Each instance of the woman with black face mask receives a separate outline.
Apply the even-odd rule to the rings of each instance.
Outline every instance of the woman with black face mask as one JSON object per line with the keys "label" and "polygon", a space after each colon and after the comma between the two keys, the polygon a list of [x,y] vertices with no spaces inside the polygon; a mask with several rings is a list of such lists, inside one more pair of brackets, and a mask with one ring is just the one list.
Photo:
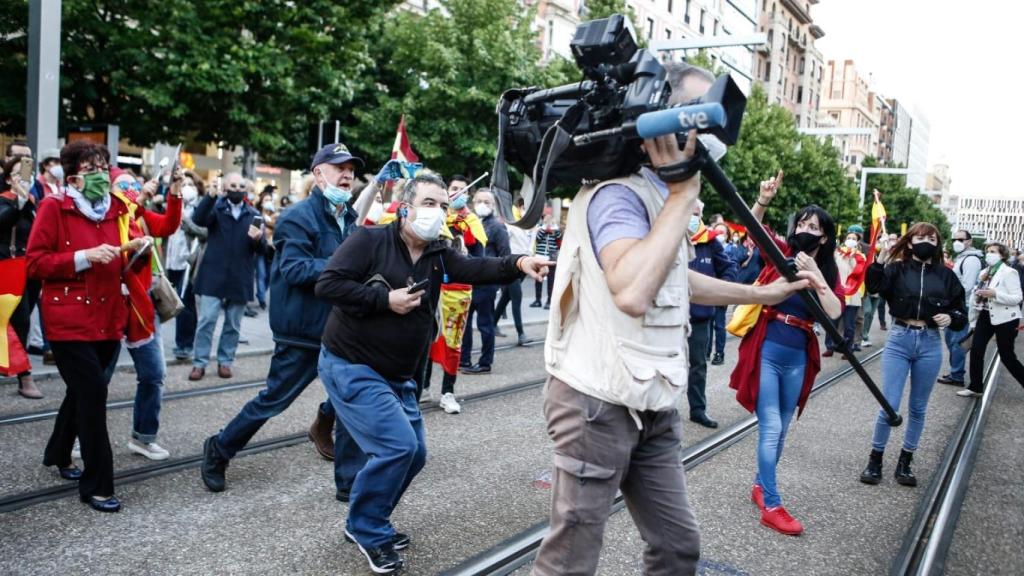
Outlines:
{"label": "woman with black face mask", "polygon": [[[799,295],[795,294],[775,306],[763,306],[752,328],[744,336],[739,348],[739,359],[730,379],[730,386],[737,390],[737,400],[747,409],[757,414],[759,425],[757,469],[750,499],[759,507],[762,524],[784,534],[799,535],[803,526],[783,508],[776,482],[776,467],[781,456],[788,427],[793,415],[804,407],[814,380],[821,368],[817,337],[813,331],[813,317]],[[827,314],[834,319],[842,314],[844,293],[839,281],[835,257],[835,224],[830,215],[819,206],[811,205],[799,210],[794,218],[794,230],[787,238],[775,237],[776,246],[788,257],[792,257],[798,269],[817,275],[821,287],[816,295]],[[759,221],[780,186],[782,171],[777,177],[761,183],[760,196],[751,209]],[[757,282],[764,284],[777,280],[781,275],[767,260]]]}
{"label": "woman with black face mask", "polygon": [[[942,242],[939,230],[930,223],[916,223],[907,231],[891,250],[889,263],[884,266],[876,261],[867,270],[867,291],[879,294],[889,305],[895,324],[889,332],[882,358],[882,380],[884,396],[893,409],[898,411],[908,376],[910,380],[909,415],[905,431],[903,445],[895,471],[896,482],[908,486],[916,486],[917,481],[909,466],[923,430],[929,397],[941,367],[942,357],[942,343],[938,327],[961,330],[967,323],[964,289],[952,271],[943,265]],[[869,463],[859,479],[866,484],[878,484],[881,480],[882,458],[891,430],[885,411],[880,411],[876,420]]]}

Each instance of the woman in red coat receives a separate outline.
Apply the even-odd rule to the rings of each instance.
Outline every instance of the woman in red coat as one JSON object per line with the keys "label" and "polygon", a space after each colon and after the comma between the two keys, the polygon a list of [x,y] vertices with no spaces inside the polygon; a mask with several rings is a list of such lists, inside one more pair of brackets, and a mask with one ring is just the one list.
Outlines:
{"label": "woman in red coat", "polygon": [[[121,508],[113,488],[113,461],[106,423],[107,388],[120,351],[120,343],[128,317],[128,304],[122,288],[122,277],[128,254],[122,253],[118,220],[128,213],[128,206],[110,194],[109,169],[105,147],[85,142],[74,142],[61,149],[61,160],[67,183],[64,193],[48,196],[40,204],[27,248],[28,276],[42,281],[41,311],[58,369],[66,385],[66,393],[44,454],[44,465],[57,466],[62,478],[79,481],[80,498],[96,510],[113,513]],[[71,451],[76,435],[79,439],[85,470],[80,470],[72,464]]]}

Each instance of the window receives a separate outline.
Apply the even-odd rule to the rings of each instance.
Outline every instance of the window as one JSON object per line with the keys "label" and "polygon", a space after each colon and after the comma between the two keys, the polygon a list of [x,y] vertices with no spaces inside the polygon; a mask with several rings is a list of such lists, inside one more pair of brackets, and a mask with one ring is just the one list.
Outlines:
{"label": "window", "polygon": [[647,36],[648,40],[653,39],[654,27],[654,20],[651,18],[647,18]]}
{"label": "window", "polygon": [[803,87],[799,87],[797,91],[796,102],[798,103],[802,103],[803,101]]}
{"label": "window", "polygon": [[690,15],[691,1],[693,0],[686,0],[685,7],[684,18],[684,22],[688,24],[690,21]]}
{"label": "window", "polygon": [[670,29],[666,29],[665,32],[665,39],[667,40],[671,40],[672,38],[672,32]]}
{"label": "window", "polygon": [[699,25],[699,31],[702,35],[705,31],[705,19],[706,11],[702,8],[700,12]]}
{"label": "window", "polygon": [[713,21],[713,35],[716,36],[719,34],[719,22],[717,19]]}
{"label": "window", "polygon": [[667,0],[667,9],[669,13],[672,13],[673,9],[673,0]]}

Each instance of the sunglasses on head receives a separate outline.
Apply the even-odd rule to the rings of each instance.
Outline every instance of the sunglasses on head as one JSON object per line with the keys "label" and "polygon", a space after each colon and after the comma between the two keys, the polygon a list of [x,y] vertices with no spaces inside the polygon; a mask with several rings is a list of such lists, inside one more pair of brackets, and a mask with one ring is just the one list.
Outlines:
{"label": "sunglasses on head", "polygon": [[141,192],[142,187],[140,183],[134,181],[130,182],[123,181],[118,183],[119,190],[126,192],[130,190],[137,192]]}

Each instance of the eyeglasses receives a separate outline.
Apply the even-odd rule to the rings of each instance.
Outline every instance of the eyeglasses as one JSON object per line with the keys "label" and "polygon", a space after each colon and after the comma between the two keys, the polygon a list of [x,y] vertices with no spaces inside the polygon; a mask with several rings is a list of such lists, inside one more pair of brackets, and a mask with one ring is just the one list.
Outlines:
{"label": "eyeglasses", "polygon": [[79,174],[83,174],[109,170],[109,166],[106,164],[80,164],[79,167]]}
{"label": "eyeglasses", "polygon": [[245,184],[227,184],[226,186],[225,184],[225,189],[230,190],[244,190],[245,188]]}
{"label": "eyeglasses", "polygon": [[119,190],[126,192],[130,190],[137,192],[141,192],[142,188],[141,184],[137,182],[133,181],[129,182],[123,181],[118,183]]}

